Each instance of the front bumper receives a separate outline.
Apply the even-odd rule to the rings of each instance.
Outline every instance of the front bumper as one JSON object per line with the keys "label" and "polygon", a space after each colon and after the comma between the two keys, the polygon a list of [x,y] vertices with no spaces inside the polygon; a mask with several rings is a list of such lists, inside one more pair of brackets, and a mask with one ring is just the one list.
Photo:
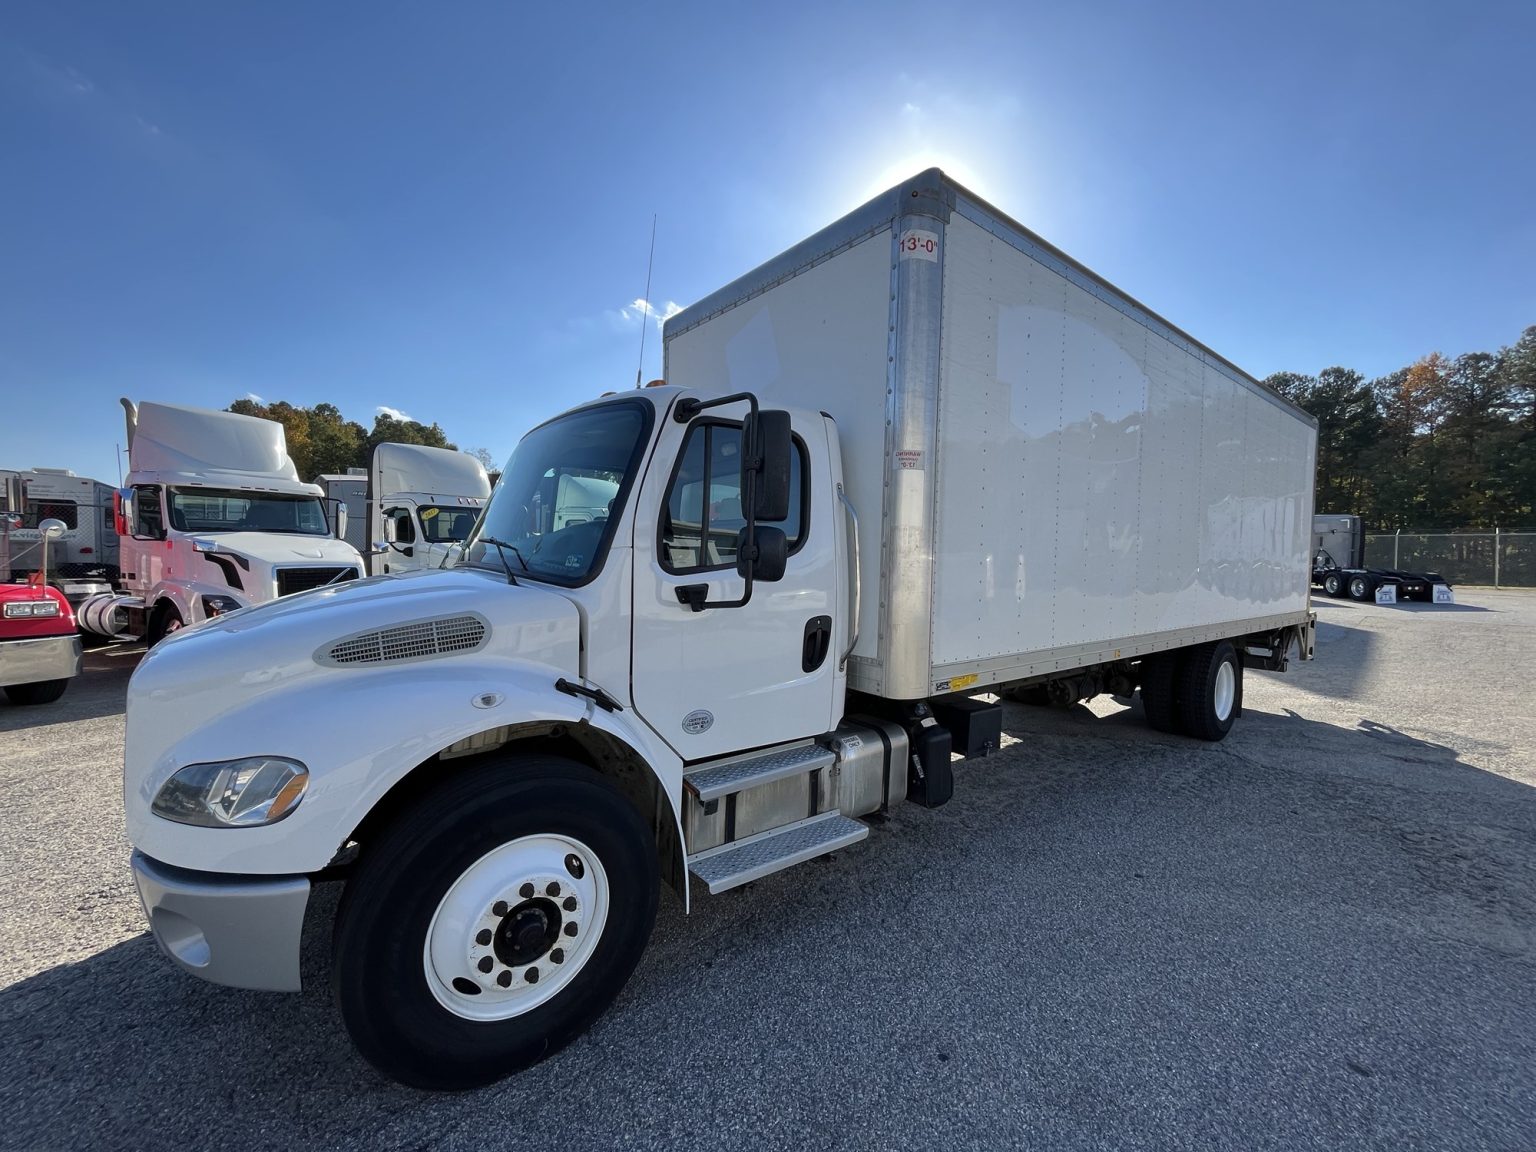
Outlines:
{"label": "front bumper", "polygon": [[77,633],[63,636],[8,640],[0,643],[0,684],[7,685],[27,684],[72,678],[80,673],[82,654],[81,642]]}
{"label": "front bumper", "polygon": [[172,961],[187,972],[214,983],[239,988],[276,991],[298,991],[301,985],[299,959],[303,920],[311,886],[307,876],[254,877],[190,871],[163,864],[135,850],[131,859],[138,893],[156,943]]}

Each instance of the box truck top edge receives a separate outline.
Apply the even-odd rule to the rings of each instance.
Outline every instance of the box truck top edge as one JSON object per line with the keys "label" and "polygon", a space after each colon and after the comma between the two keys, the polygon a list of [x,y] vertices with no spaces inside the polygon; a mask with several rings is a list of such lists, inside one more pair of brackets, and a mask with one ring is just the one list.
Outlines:
{"label": "box truck top edge", "polygon": [[678,313],[664,324],[664,343],[882,231],[904,214],[932,215],[945,220],[954,210],[1118,309],[1182,349],[1197,356],[1316,430],[1316,419],[1247,372],[969,190],[933,167],[886,191],[825,228]]}

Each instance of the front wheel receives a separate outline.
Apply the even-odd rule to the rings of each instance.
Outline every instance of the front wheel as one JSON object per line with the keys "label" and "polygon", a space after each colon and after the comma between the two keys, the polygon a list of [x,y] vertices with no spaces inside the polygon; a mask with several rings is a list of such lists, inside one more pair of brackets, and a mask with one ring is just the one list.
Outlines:
{"label": "front wheel", "polygon": [[365,854],[338,911],[333,957],[333,989],[347,1029],[364,1057],[392,1079],[423,1089],[465,1089],[488,1083],[555,1053],[592,1023],[620,992],[647,944],[657,907],[658,873],[652,836],[635,809],[609,782],[581,764],[552,757],[506,758],[463,772],[407,812]]}
{"label": "front wheel", "polygon": [[5,693],[12,704],[24,706],[44,704],[56,701],[62,696],[69,682],[67,678],[6,686]]}
{"label": "front wheel", "polygon": [[162,601],[155,609],[151,617],[146,640],[146,648],[151,648],[167,637],[181,630],[184,626],[184,621],[178,609],[170,601]]}

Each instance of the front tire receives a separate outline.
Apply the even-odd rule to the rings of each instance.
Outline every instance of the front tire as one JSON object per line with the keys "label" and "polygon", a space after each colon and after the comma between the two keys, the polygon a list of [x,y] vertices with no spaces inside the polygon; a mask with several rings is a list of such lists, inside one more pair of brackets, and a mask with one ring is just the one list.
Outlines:
{"label": "front tire", "polygon": [[657,908],[658,872],[652,835],[634,808],[608,781],[583,765],[555,757],[499,758],[458,775],[401,816],[365,853],[339,907],[333,947],[332,987],[346,1027],[362,1055],[387,1076],[416,1088],[458,1090],[486,1084],[550,1056],[588,1027],[618,995],[639,960],[650,934]]}
{"label": "front tire", "polygon": [[1178,713],[1180,730],[1188,736],[1209,741],[1220,741],[1229,732],[1241,708],[1242,696],[1242,666],[1234,645],[1224,640],[1190,649],[1185,653],[1179,681]]}
{"label": "front tire", "polygon": [[146,640],[146,648],[151,648],[167,637],[182,629],[185,625],[179,610],[169,600],[161,602],[155,609],[151,617]]}
{"label": "front tire", "polygon": [[64,694],[69,682],[68,678],[6,686],[5,693],[12,704],[23,706],[46,704],[56,701]]}

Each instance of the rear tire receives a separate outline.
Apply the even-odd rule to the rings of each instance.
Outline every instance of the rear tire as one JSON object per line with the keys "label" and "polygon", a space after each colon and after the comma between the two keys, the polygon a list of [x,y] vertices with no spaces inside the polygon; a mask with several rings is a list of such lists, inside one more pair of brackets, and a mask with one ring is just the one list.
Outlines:
{"label": "rear tire", "polygon": [[580,1034],[609,1006],[628,980],[649,938],[658,903],[658,868],[651,829],[611,783],[584,765],[552,756],[499,758],[461,773],[406,811],[370,845],[342,897],[333,942],[332,988],[346,1027],[362,1055],[385,1075],[412,1087],[455,1091],[484,1085],[544,1059]]}
{"label": "rear tire", "polygon": [[1141,660],[1141,683],[1140,690],[1146,722],[1157,732],[1177,732],[1177,694],[1181,654],[1175,651],[1153,654]]}
{"label": "rear tire", "polygon": [[1354,576],[1349,579],[1348,586],[1348,597],[1358,602],[1364,602],[1373,598],[1376,583],[1364,576]]}
{"label": "rear tire", "polygon": [[9,700],[15,705],[26,706],[50,703],[60,699],[69,684],[68,678],[54,680],[7,686],[5,692]]}
{"label": "rear tire", "polygon": [[1332,573],[1325,577],[1323,584],[1323,588],[1326,594],[1335,598],[1340,598],[1343,594],[1343,588],[1341,579],[1337,573]]}
{"label": "rear tire", "polygon": [[1241,708],[1242,694],[1242,666],[1234,645],[1228,640],[1189,649],[1185,653],[1178,684],[1178,708],[1179,730],[1190,737],[1210,741],[1220,741],[1229,732]]}

